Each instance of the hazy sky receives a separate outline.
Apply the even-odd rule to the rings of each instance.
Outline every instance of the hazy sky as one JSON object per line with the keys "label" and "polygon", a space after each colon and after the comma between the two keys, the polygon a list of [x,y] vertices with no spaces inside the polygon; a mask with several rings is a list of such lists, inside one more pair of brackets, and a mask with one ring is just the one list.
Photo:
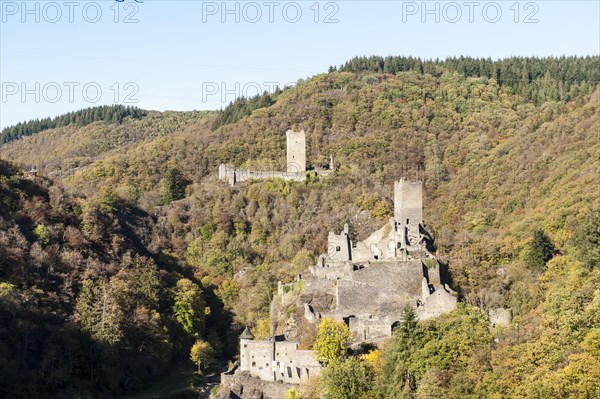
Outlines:
{"label": "hazy sky", "polygon": [[357,55],[401,55],[434,58],[463,55],[498,58],[510,56],[595,55],[600,54],[600,1],[442,1],[438,2],[374,1],[245,1],[147,0],[138,4],[134,0],[60,1],[0,1],[0,79],[2,86],[0,105],[0,127],[39,117],[53,116],[86,107],[117,102],[157,110],[219,109],[239,95],[250,95],[320,73]]}

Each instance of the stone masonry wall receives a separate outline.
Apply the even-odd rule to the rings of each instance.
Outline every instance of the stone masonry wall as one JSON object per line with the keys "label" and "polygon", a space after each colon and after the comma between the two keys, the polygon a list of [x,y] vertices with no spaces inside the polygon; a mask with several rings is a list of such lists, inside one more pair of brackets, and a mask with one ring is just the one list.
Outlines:
{"label": "stone masonry wall", "polygon": [[278,382],[274,382],[264,381],[253,377],[247,372],[238,371],[233,374],[221,374],[221,398],[230,398],[232,392],[236,396],[242,399],[282,399],[287,391],[292,388],[297,387],[297,385]]}
{"label": "stone masonry wall", "polygon": [[296,173],[304,173],[306,170],[306,138],[305,131],[303,130],[296,132],[292,130],[286,130],[287,146],[287,172]]}
{"label": "stone masonry wall", "polygon": [[423,224],[422,203],[422,181],[413,182],[402,179],[394,183],[394,217],[399,224],[404,225],[408,222],[409,230],[414,234],[418,234],[419,224]]}

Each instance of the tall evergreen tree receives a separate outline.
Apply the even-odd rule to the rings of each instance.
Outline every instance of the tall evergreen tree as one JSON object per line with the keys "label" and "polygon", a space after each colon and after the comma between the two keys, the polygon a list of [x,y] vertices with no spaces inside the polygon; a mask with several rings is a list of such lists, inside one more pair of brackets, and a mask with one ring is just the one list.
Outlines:
{"label": "tall evergreen tree", "polygon": [[539,271],[543,269],[548,261],[555,255],[556,250],[549,237],[541,230],[536,230],[530,243],[529,244],[525,255],[525,259],[530,269]]}
{"label": "tall evergreen tree", "polygon": [[177,168],[169,168],[165,174],[162,180],[162,190],[163,194],[162,198],[163,204],[168,204],[173,201],[181,199],[185,197],[185,190],[188,184],[181,171]]}
{"label": "tall evergreen tree", "polygon": [[412,353],[421,348],[423,344],[423,332],[417,319],[416,313],[411,306],[407,306],[403,312],[402,319],[398,327],[394,329],[393,335],[393,339],[386,353],[380,381],[381,383],[377,389],[377,397],[381,399],[392,398],[401,398],[408,397],[410,391],[414,389],[416,385],[416,380],[414,375],[411,370],[411,366],[410,361]]}

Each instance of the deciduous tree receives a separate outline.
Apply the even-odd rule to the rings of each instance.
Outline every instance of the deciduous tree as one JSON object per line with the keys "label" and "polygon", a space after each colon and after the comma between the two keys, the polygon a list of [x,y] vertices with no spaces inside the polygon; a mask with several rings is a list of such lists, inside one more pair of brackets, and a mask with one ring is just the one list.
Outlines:
{"label": "deciduous tree", "polygon": [[323,362],[328,363],[334,360],[344,357],[347,351],[347,347],[349,338],[349,330],[345,323],[336,321],[329,318],[323,318],[319,324],[315,343],[313,348],[318,359]]}

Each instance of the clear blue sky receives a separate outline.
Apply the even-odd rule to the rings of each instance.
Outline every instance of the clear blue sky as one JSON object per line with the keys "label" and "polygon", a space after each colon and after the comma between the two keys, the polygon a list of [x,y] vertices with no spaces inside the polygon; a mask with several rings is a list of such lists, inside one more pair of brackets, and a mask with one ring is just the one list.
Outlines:
{"label": "clear blue sky", "polygon": [[[338,65],[357,55],[400,55],[434,58],[463,55],[479,57],[593,55],[600,54],[600,1],[476,1],[437,2],[375,1],[291,1],[221,2],[164,0],[139,3],[129,0],[120,3],[113,0],[79,1],[26,1],[27,10],[17,1],[0,0],[0,80],[2,84],[0,127],[39,117],[53,116],[90,106],[125,102],[147,109],[170,110],[219,109],[240,94],[254,94],[257,89],[268,89],[276,83],[282,85],[326,71],[330,65]],[[138,22],[123,23],[128,18]]]}

